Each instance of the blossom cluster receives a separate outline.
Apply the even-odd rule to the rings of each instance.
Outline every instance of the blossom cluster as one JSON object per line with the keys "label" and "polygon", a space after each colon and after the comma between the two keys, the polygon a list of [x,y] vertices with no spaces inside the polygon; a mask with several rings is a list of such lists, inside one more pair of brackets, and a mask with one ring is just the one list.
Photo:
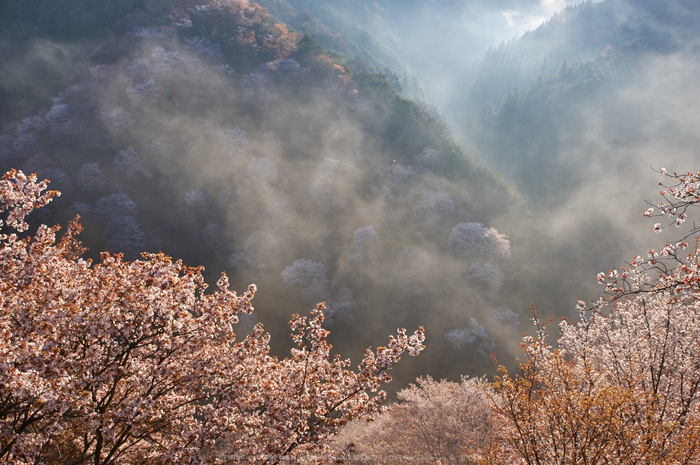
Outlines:
{"label": "blossom cluster", "polygon": [[[698,251],[697,244],[692,253],[683,253],[689,246],[687,238],[699,232],[695,225],[681,240],[665,244],[661,250],[652,249],[644,256],[636,255],[627,267],[598,273],[597,279],[604,287],[611,300],[616,300],[624,296],[636,293],[662,289],[674,289],[676,293],[698,288]],[[654,224],[654,231],[659,232],[667,226],[672,225],[679,227],[686,221],[688,209],[698,203],[698,190],[700,186],[700,173],[670,174],[662,167],[659,173],[673,180],[673,184],[667,185],[659,183],[663,188],[660,193],[664,200],[656,205],[650,207],[643,213],[643,217],[669,217],[672,221],[665,226],[660,223]],[[598,304],[604,304],[602,300]]]}
{"label": "blossom cluster", "polygon": [[485,378],[474,378],[462,377],[461,382],[436,381],[429,377],[418,377],[415,383],[397,393],[398,400],[371,422],[359,420],[353,422],[341,432],[335,442],[340,446],[352,441],[356,446],[355,453],[347,457],[350,463],[364,462],[409,464],[414,463],[433,463],[454,464],[467,463],[468,452],[488,443],[490,424],[489,394],[492,393]]}
{"label": "blossom cluster", "polygon": [[[529,360],[518,364],[519,373],[513,378],[502,365],[494,382],[493,411],[497,427],[492,445],[471,457],[479,463],[606,463],[622,464],[643,463],[665,464],[697,463],[700,456],[700,368],[696,357],[700,349],[700,301],[698,297],[700,270],[700,248],[683,255],[688,244],[682,240],[674,244],[667,244],[659,251],[651,250],[644,256],[636,256],[627,267],[598,274],[598,281],[605,286],[609,299],[601,298],[590,307],[579,300],[580,320],[573,323],[562,321],[556,344],[549,342],[545,329],[552,319],[542,325],[533,309],[533,320],[538,330],[535,336],[525,335],[522,346]],[[685,220],[686,210],[697,202],[697,190],[700,174],[670,175],[663,168],[660,172],[677,182],[660,193],[666,202],[659,203],[660,215],[670,216],[678,226]],[[650,208],[643,216],[653,216],[655,209]]]}
{"label": "blossom cluster", "polygon": [[209,291],[199,268],[188,267],[162,254],[142,254],[142,259],[128,263],[120,254],[103,253],[99,264],[79,258],[83,249],[75,238],[81,227],[73,220],[61,240],[56,238],[57,227],[40,226],[33,236],[20,239],[15,232],[27,230],[25,218],[34,208],[44,205],[58,193],[45,191],[47,183],[11,170],[0,181],[0,212],[5,214],[0,237],[0,463],[56,463],[137,464],[224,463],[224,457],[275,457],[292,464],[311,456],[322,457],[330,452],[329,441],[348,420],[377,413],[385,394],[377,389],[391,378],[387,373],[405,352],[416,356],[423,348],[423,328],[409,336],[404,329],[375,352],[368,350],[357,372],[348,369],[351,361],[329,356],[331,347],[326,341],[328,332],[322,328],[324,304],[318,304],[310,319],[295,315],[290,323],[297,347],[283,360],[269,355],[269,337],[259,323],[248,336],[240,337],[235,333],[239,313],[251,314],[256,287],[252,285],[240,296],[228,288],[228,279],[223,273],[214,291]]}
{"label": "blossom cluster", "polygon": [[[687,212],[689,208],[697,203],[700,198],[700,172],[694,173],[688,172],[684,174],[673,173],[669,174],[665,168],[661,168],[658,172],[673,181],[668,185],[658,182],[662,189],[659,193],[664,200],[650,207],[643,214],[644,217],[668,217],[672,220],[667,226],[672,224],[679,228],[687,219]],[[665,226],[660,223],[656,223],[654,227],[655,232],[660,232]],[[694,227],[692,233],[697,232]]]}

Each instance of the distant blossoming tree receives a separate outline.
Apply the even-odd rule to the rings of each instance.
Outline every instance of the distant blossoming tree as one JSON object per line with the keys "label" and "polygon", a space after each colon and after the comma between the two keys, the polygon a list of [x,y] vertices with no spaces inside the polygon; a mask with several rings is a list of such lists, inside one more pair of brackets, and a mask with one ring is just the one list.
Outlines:
{"label": "distant blossoming tree", "polygon": [[448,241],[451,248],[455,253],[464,253],[471,257],[480,258],[492,257],[499,260],[507,260],[511,257],[510,244],[505,235],[501,234],[494,228],[485,228],[482,224],[474,222],[457,224],[451,231]]}
{"label": "distant blossoming tree", "polygon": [[302,184],[300,188],[300,199],[313,203],[317,208],[327,211],[336,211],[341,210],[347,207],[349,200],[347,194],[342,191],[343,180],[343,166],[339,160],[328,158],[324,158],[317,166],[311,182]]}
{"label": "distant blossoming tree", "polygon": [[504,279],[504,274],[501,269],[501,265],[511,257],[510,243],[506,236],[500,233],[494,228],[486,228],[482,224],[474,222],[460,223],[452,228],[448,241],[450,247],[454,253],[467,259],[468,265],[468,270],[466,274],[470,281],[484,289],[497,292],[502,286]]}
{"label": "distant blossoming tree", "polygon": [[154,104],[158,96],[159,88],[154,79],[150,79],[144,82],[127,88],[126,92],[129,99],[134,106],[148,106]]}
{"label": "distant blossoming tree", "polygon": [[696,360],[699,344],[698,305],[670,304],[668,293],[645,296],[617,305],[606,315],[597,312],[576,325],[563,324],[558,349],[545,342],[544,326],[535,319],[541,329],[537,337],[527,337],[523,346],[528,356],[527,363],[519,363],[519,374],[512,378],[502,366],[493,386],[498,395],[493,402],[495,417],[495,439],[488,449],[475,456],[479,463],[538,464],[673,464],[696,463],[700,457],[700,424],[698,387],[700,375]]}
{"label": "distant blossoming tree", "polygon": [[470,318],[470,328],[465,328],[452,330],[445,333],[445,337],[453,346],[458,351],[463,344],[476,344],[477,351],[485,357],[488,357],[491,352],[495,347],[494,341],[488,333],[485,327],[474,318]]}
{"label": "distant blossoming tree", "polygon": [[397,394],[398,400],[375,420],[369,423],[361,420],[351,423],[340,435],[336,442],[341,445],[351,440],[356,446],[356,455],[360,457],[391,457],[390,463],[406,464],[422,462],[449,464],[469,464],[469,452],[488,444],[491,432],[489,398],[490,389],[485,378],[462,378],[461,382],[435,381],[431,377],[421,378]]}
{"label": "distant blossoming tree", "polygon": [[83,189],[89,192],[99,191],[104,187],[106,179],[105,172],[101,169],[97,163],[88,163],[82,165],[79,172],[79,176]]}
{"label": "distant blossoming tree", "polygon": [[360,261],[377,259],[375,258],[380,248],[381,244],[379,236],[375,229],[371,224],[354,230],[350,253],[349,256],[351,260]]}
{"label": "distant blossoming tree", "polygon": [[197,209],[202,209],[205,207],[207,200],[207,194],[203,189],[199,188],[195,188],[186,192],[184,196],[184,200],[186,204],[190,207]]}
{"label": "distant blossoming tree", "polygon": [[131,114],[126,109],[119,107],[102,110],[98,115],[108,128],[115,131],[122,131],[131,128],[136,124]]}
{"label": "distant blossoming tree", "polygon": [[122,251],[128,258],[137,258],[145,246],[145,236],[136,218],[138,207],[129,195],[122,193],[115,193],[100,199],[97,203],[94,213],[102,228],[107,242],[106,247],[111,251]]}
{"label": "distant blossoming tree", "polygon": [[71,124],[71,108],[66,104],[59,101],[45,114],[45,119],[48,124],[50,133],[54,135],[65,133],[75,132],[78,128],[76,124]]}
{"label": "distant blossoming tree", "polygon": [[302,293],[310,299],[326,298],[327,292],[328,280],[327,275],[328,269],[324,264],[305,259],[294,260],[292,265],[287,266],[281,273],[281,278],[286,288],[296,288],[300,289]]}
{"label": "distant blossoming tree", "polygon": [[294,315],[290,323],[296,347],[284,360],[269,355],[269,337],[258,324],[246,338],[234,334],[239,312],[252,313],[253,284],[240,296],[228,289],[228,280],[223,273],[214,292],[208,292],[199,268],[190,268],[161,254],[143,254],[141,261],[125,262],[120,255],[103,254],[100,264],[79,258],[83,250],[75,238],[81,227],[72,221],[60,241],[55,238],[58,227],[40,226],[33,236],[21,237],[28,227],[24,216],[49,202],[56,192],[47,192],[45,183],[11,170],[0,180],[0,384],[0,464],[75,464],[298,463],[302,459],[321,464],[330,450],[329,441],[348,420],[377,412],[385,394],[369,395],[390,379],[387,372],[406,350],[413,356],[422,351],[423,329],[409,336],[402,330],[383,347],[367,351],[357,371],[348,370],[349,361],[330,357],[323,322],[323,304],[318,305],[309,319]]}
{"label": "distant blossoming tree", "polygon": [[115,164],[114,168],[115,172],[128,181],[129,185],[134,178],[139,173],[143,173],[144,167],[143,161],[140,155],[131,147],[128,147],[120,151],[115,158],[114,163]]}
{"label": "distant blossoming tree", "polygon": [[40,136],[47,126],[46,120],[41,116],[36,116],[32,117],[28,117],[23,119],[21,123],[17,128],[15,138],[12,145],[13,151],[20,154],[29,154],[35,149],[39,142]]}
{"label": "distant blossoming tree", "polygon": [[486,312],[486,319],[495,325],[498,325],[512,331],[517,333],[520,323],[518,315],[509,308],[507,307],[498,307],[489,309]]}
{"label": "distant blossoming tree", "polygon": [[325,313],[327,314],[326,325],[332,325],[335,321],[354,318],[354,313],[357,308],[357,304],[353,297],[352,291],[347,288],[342,288],[334,294],[330,299],[330,303],[327,303],[327,308]]}
{"label": "distant blossoming tree", "polygon": [[437,191],[435,192],[427,192],[418,197],[413,208],[413,214],[418,217],[434,220],[444,218],[454,213],[455,209],[454,203],[450,197],[446,192]]}
{"label": "distant blossoming tree", "polygon": [[244,152],[249,144],[246,135],[246,131],[238,127],[228,128],[219,130],[217,134],[217,140],[220,145],[233,155],[237,156]]}

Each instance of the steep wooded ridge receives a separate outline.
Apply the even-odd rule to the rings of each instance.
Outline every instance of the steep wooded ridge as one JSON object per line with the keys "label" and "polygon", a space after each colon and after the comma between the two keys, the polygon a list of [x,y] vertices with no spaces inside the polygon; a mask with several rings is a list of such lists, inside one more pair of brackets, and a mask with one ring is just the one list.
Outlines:
{"label": "steep wooded ridge", "polygon": [[600,2],[586,1],[558,12],[544,24],[518,38],[488,50],[484,56],[467,69],[459,80],[459,88],[455,90],[454,105],[451,109],[463,120],[479,112],[484,105],[495,105],[514,89],[530,86],[539,79],[555,75],[559,72],[563,64],[590,63],[593,68],[603,70],[612,65],[622,62],[633,62],[651,54],[667,55],[683,50],[698,39],[700,16],[695,1],[675,0],[662,4],[640,0],[607,0]]}
{"label": "steep wooded ridge", "polygon": [[406,60],[405,49],[394,32],[390,23],[391,13],[375,2],[357,1],[348,1],[328,2],[313,0],[264,0],[259,3],[267,8],[271,13],[295,29],[314,36],[323,46],[336,52],[349,59],[349,62],[361,67],[370,67],[383,73],[394,91],[408,99],[425,101],[425,96],[414,71]]}
{"label": "steep wooded ridge", "polygon": [[[488,353],[498,345],[497,340],[517,333],[518,318],[499,298],[499,291],[514,271],[508,260],[511,251],[505,236],[492,227],[498,219],[520,205],[519,195],[495,173],[478,165],[455,144],[437,111],[401,97],[391,87],[385,76],[355,59],[355,65],[326,50],[310,36],[290,29],[257,4],[244,2],[130,4],[118,17],[109,17],[116,29],[89,30],[76,46],[85,53],[76,53],[65,87],[43,108],[35,102],[23,106],[7,99],[8,115],[37,104],[37,113],[3,125],[1,164],[3,171],[13,167],[51,179],[51,187],[63,192],[47,213],[33,221],[47,224],[64,223],[78,213],[85,230],[81,236],[95,259],[99,251],[124,252],[129,259],[138,258],[140,251],[162,251],[189,264],[204,265],[208,278],[225,269],[236,289],[255,282],[261,290],[255,316],[242,318],[248,328],[259,317],[273,333],[282,331],[290,313],[327,301],[327,323],[343,328],[335,332],[334,344],[354,350],[388,328],[420,324],[428,314],[435,322],[427,331],[436,359],[412,367],[416,374],[428,368],[455,374],[481,364],[480,370],[488,369]],[[439,354],[457,347],[480,348],[479,362],[464,359],[461,367]],[[41,24],[41,18],[17,11],[19,20]],[[63,37],[60,28],[40,40]],[[73,44],[52,40],[52,46],[68,48]],[[273,348],[287,345],[273,338]],[[25,37],[24,47],[38,44]],[[451,340],[446,333],[459,330]]]}
{"label": "steep wooded ridge", "polygon": [[[605,1],[598,3],[588,2],[563,10],[537,29],[512,42],[490,50],[463,75],[463,88],[456,91],[454,110],[464,125],[460,140],[490,166],[517,184],[520,189],[533,199],[546,205],[559,202],[590,179],[592,166],[609,157],[622,162],[632,162],[625,154],[633,146],[640,148],[631,158],[639,158],[642,147],[654,138],[669,141],[682,139],[680,125],[661,129],[654,123],[677,116],[664,114],[652,120],[651,115],[660,110],[659,105],[665,97],[669,109],[678,98],[696,102],[693,87],[680,88],[675,79],[689,74],[696,64],[697,48],[700,43],[700,11],[694,2],[677,1],[660,4],[637,1]],[[654,85],[664,87],[654,92],[665,96],[657,98],[647,87]],[[630,95],[646,95],[632,103]],[[544,170],[550,181],[541,182]]]}

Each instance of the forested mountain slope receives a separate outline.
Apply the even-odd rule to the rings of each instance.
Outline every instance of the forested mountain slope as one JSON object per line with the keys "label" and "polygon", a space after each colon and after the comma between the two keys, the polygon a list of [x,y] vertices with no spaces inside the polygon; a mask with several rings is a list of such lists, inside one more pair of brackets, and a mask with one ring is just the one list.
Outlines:
{"label": "forested mountain slope", "polygon": [[565,62],[571,65],[577,62],[595,62],[595,68],[605,68],[608,61],[619,61],[621,56],[633,59],[650,54],[669,54],[686,49],[691,43],[696,46],[700,29],[700,12],[696,2],[679,0],[661,3],[638,0],[606,0],[601,2],[586,2],[561,10],[544,24],[518,38],[488,50],[484,56],[469,67],[458,80],[452,111],[462,121],[478,112],[485,104],[494,105],[513,89],[528,86],[538,79],[557,73]]}
{"label": "forested mountain slope", "polygon": [[[361,67],[356,70],[310,37],[289,29],[256,4],[244,2],[215,2],[200,4],[154,2],[124,14],[114,23],[130,26],[83,36],[76,50],[65,85],[47,106],[44,99],[26,103],[22,91],[6,102],[8,116],[1,135],[0,163],[3,170],[15,167],[49,178],[62,195],[37,222],[56,223],[80,214],[85,230],[82,237],[91,251],[123,252],[132,260],[143,250],[161,251],[192,264],[203,264],[209,277],[226,270],[236,290],[255,282],[261,290],[256,313],[272,333],[280,333],[291,315],[326,300],[337,347],[358,350],[388,327],[426,325],[433,355],[410,368],[412,375],[428,370],[445,375],[489,367],[488,352],[513,347],[512,335],[518,333],[518,315],[506,306],[499,291],[513,277],[509,241],[493,227],[520,205],[519,195],[497,175],[473,162],[450,138],[448,129],[435,111],[398,96],[383,75]],[[455,364],[449,355],[455,347],[484,354]],[[19,108],[40,108],[30,116],[12,121]],[[75,44],[44,37],[56,47],[67,48]]]}
{"label": "forested mountain slope", "polygon": [[[596,269],[604,270],[656,246],[657,240],[649,229],[645,229],[638,212],[655,193],[642,180],[655,178],[654,169],[694,170],[699,141],[697,130],[700,99],[698,48],[700,10],[696,2],[668,2],[606,1],[567,8],[538,29],[498,49],[491,51],[465,75],[461,90],[454,99],[466,118],[459,139],[463,148],[516,185],[533,207],[534,215],[531,229],[520,228],[511,237],[513,249],[532,252],[518,257],[537,269],[521,277],[528,282],[524,289],[533,291],[525,300],[536,303],[548,313],[577,317],[562,312],[566,299],[563,286],[568,286],[570,309],[575,298],[597,292],[585,284]],[[471,94],[477,103],[470,105],[466,95],[478,86],[493,86],[492,91]],[[541,70],[546,57],[550,70]]]}
{"label": "forested mountain slope", "polygon": [[[558,202],[590,180],[593,167],[607,159],[623,164],[642,157],[648,143],[664,141],[685,148],[683,132],[687,120],[680,109],[697,105],[697,87],[689,81],[697,64],[697,51],[700,44],[700,10],[694,3],[670,2],[662,8],[646,2],[606,2],[588,3],[566,9],[536,30],[513,42],[491,51],[466,76],[462,104],[467,116],[470,108],[472,113],[462,132],[463,143],[539,202]],[[549,182],[541,182],[541,174],[546,171]],[[474,111],[477,105],[483,105],[478,112]],[[637,155],[624,155],[637,150]]]}
{"label": "forested mountain slope", "polygon": [[[461,134],[468,156],[450,139],[450,130],[434,109],[401,97],[407,91],[400,76],[375,72],[390,58],[387,36],[359,47],[361,37],[380,37],[368,32],[387,24],[401,45],[406,23],[390,16],[401,9],[396,2],[264,2],[271,10],[246,2],[125,2],[118,8],[57,9],[54,26],[47,26],[42,1],[3,6],[3,60],[1,164],[48,176],[64,195],[39,222],[63,222],[79,212],[86,227],[83,237],[92,252],[121,250],[134,259],[141,250],[160,250],[193,264],[203,264],[212,276],[226,269],[238,289],[254,281],[264,290],[258,300],[259,314],[271,329],[286,322],[291,309],[327,300],[338,346],[364,347],[388,326],[426,324],[429,342],[422,371],[436,376],[489,370],[488,353],[517,348],[513,338],[533,301],[546,313],[570,316],[576,297],[591,293],[587,278],[629,256],[649,239],[637,230],[636,209],[609,211],[610,199],[650,197],[635,184],[620,180],[651,176],[647,167],[692,159],[695,135],[694,35],[692,5],[680,2],[664,13],[646,4],[613,2],[587,3],[565,10],[537,30],[495,52],[507,72],[484,71],[484,83],[525,73],[530,63],[577,56],[477,114]],[[635,11],[614,28],[600,26],[623,11]],[[91,28],[74,28],[89,12],[96,19]],[[447,13],[459,5],[441,1],[431,7]],[[473,160],[477,158],[504,174],[512,185]],[[527,209],[513,183],[532,200]],[[413,1],[411,13],[429,7]],[[686,26],[669,28],[682,18]]]}
{"label": "forested mountain slope", "polygon": [[274,15],[297,30],[313,36],[325,47],[341,55],[350,64],[383,72],[396,92],[409,99],[424,101],[425,96],[413,69],[407,61],[406,51],[392,30],[392,26],[387,20],[387,12],[374,2],[352,1],[327,2],[315,0],[261,0],[260,4],[268,9]]}

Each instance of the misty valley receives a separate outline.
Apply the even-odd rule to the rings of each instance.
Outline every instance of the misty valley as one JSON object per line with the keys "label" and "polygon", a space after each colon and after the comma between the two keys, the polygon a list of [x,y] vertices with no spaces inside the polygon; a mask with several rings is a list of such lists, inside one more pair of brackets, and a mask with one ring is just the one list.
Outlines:
{"label": "misty valley", "polygon": [[693,1],[381,0],[122,0],[13,0],[0,3],[0,218],[0,463],[93,464],[235,463],[648,464],[700,463],[700,313],[696,210],[699,189],[700,6]]}

